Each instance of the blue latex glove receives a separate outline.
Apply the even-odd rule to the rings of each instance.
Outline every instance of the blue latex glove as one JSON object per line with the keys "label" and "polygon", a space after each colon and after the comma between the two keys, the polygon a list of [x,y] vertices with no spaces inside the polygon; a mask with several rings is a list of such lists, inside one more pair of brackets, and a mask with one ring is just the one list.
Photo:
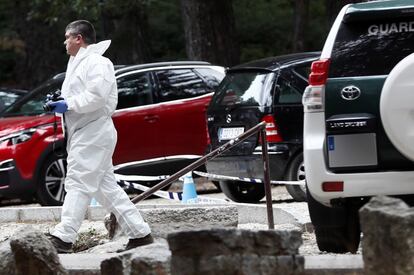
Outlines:
{"label": "blue latex glove", "polygon": [[60,113],[64,113],[66,112],[68,108],[67,104],[65,100],[60,100],[58,101],[49,101],[47,104],[51,107],[53,112]]}

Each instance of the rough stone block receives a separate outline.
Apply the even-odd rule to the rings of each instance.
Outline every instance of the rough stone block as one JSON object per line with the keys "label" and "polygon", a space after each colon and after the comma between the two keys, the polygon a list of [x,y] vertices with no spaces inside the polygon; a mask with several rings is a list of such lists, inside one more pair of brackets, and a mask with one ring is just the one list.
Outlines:
{"label": "rough stone block", "polygon": [[9,240],[8,240],[1,243],[0,244],[0,274],[3,275],[15,275],[16,273],[16,268],[14,258],[14,256],[11,249]]}
{"label": "rough stone block", "polygon": [[142,215],[149,224],[183,223],[191,224],[195,225],[200,224],[210,224],[217,223],[218,224],[237,226],[237,218],[238,214],[236,206],[223,206],[221,207],[187,207],[171,209],[172,208],[149,209],[145,209],[141,210]]}
{"label": "rough stone block", "polygon": [[131,275],[140,275],[144,274],[149,275],[170,275],[170,263],[171,253],[166,242],[164,242],[162,246],[156,247],[152,249],[146,253],[135,253],[132,258],[131,263]]}
{"label": "rough stone block", "polygon": [[168,242],[172,254],[171,261],[171,274],[189,275],[192,274],[204,275],[211,274],[283,274],[300,274],[304,269],[304,261],[302,257],[296,256],[299,247],[302,243],[301,234],[299,231],[289,231],[267,230],[254,231],[235,229],[228,229],[219,228],[208,230],[198,230],[178,232],[174,233],[168,235]]}
{"label": "rough stone block", "polygon": [[119,254],[115,254],[115,256],[109,259],[102,261],[101,266],[101,275],[130,274],[165,275],[169,274],[170,258],[171,253],[168,248],[167,241],[158,238],[155,243],[130,250]]}
{"label": "rough stone block", "polygon": [[364,265],[364,274],[373,274],[377,275],[386,274],[414,274],[414,263],[413,259],[414,251],[414,208],[410,208],[401,200],[394,198],[381,196],[373,198],[364,206],[360,210],[360,221],[363,234],[362,245]]}
{"label": "rough stone block", "polygon": [[[236,206],[219,206],[207,207],[191,207],[169,208],[161,208],[141,209],[140,212],[145,220],[148,222],[151,228],[153,236],[158,237],[166,238],[169,233],[183,230],[200,229],[206,229],[216,227],[237,227],[238,221],[238,212]],[[123,236],[118,224],[113,239],[117,239]],[[110,224],[108,215],[105,219],[105,226],[108,230]]]}
{"label": "rough stone block", "polygon": [[29,274],[34,275],[39,274],[67,274],[67,272],[60,263],[58,255],[56,250],[52,244],[43,233],[36,231],[30,225],[11,238],[10,245],[14,255],[16,270],[18,274]]}

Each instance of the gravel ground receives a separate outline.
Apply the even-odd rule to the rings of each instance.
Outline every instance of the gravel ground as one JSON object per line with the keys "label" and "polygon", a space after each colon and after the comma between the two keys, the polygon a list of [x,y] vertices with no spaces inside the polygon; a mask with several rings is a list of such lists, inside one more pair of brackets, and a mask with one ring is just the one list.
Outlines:
{"label": "gravel ground", "polygon": [[[315,235],[311,232],[302,232],[303,244],[300,248],[299,251],[301,255],[310,255],[327,254],[319,251],[316,242]],[[273,204],[283,208],[284,207],[295,207],[292,199],[286,190],[284,186],[277,186],[272,188],[272,196]],[[105,240],[106,230],[102,221],[84,221],[80,230],[80,236],[87,236],[92,234],[96,234]],[[197,192],[199,195],[210,196],[217,198],[225,198],[225,195],[218,191],[214,184],[202,178],[196,179]],[[23,227],[29,225],[26,223],[5,223],[0,226],[0,242],[5,240]],[[22,202],[18,200],[10,200],[0,202],[0,207],[20,207],[25,206],[30,207],[39,205],[32,202]],[[57,223],[49,222],[47,223],[30,223],[33,227],[43,232],[49,232],[53,227]],[[260,230],[268,228],[266,224],[240,224],[239,228],[255,230],[255,229]],[[151,198],[139,203],[145,204],[170,203],[180,203],[157,198]],[[168,191],[176,192],[182,190],[182,182],[175,182]],[[290,229],[295,228],[293,225],[287,224],[276,226],[276,229]],[[260,203],[264,204],[266,200],[262,200]],[[303,213],[303,215],[308,215],[308,213]]]}
{"label": "gravel ground", "polygon": [[[33,223],[29,224],[25,223],[6,223],[1,225],[0,236],[0,242],[6,240],[10,237],[16,232],[20,231],[24,227],[28,225],[32,226],[36,229],[45,233],[52,229],[56,223],[50,222],[45,223]],[[89,235],[93,232],[100,236],[105,240],[105,236],[107,232],[103,224],[103,222],[99,221],[89,222],[91,221],[84,221],[81,228],[79,232],[79,236],[85,235]],[[301,255],[314,255],[321,254],[317,248],[315,238],[313,233],[304,232],[302,235],[303,240],[303,244],[300,248],[299,251]],[[242,224],[238,227],[243,229],[258,230],[263,230],[267,229],[267,225],[261,224]],[[277,227],[276,229],[285,229],[290,226],[286,226],[285,228],[281,227]]]}

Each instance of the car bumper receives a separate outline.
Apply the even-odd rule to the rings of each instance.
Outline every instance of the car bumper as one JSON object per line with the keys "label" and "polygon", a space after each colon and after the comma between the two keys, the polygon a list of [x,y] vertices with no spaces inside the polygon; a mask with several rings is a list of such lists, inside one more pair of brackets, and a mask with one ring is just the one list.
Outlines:
{"label": "car bumper", "polygon": [[[314,198],[321,203],[330,206],[332,199],[359,197],[367,197],[379,195],[403,195],[414,194],[414,171],[367,172],[361,173],[333,173],[327,169],[325,150],[325,120],[324,113],[305,113],[304,134],[304,161],[306,169],[306,180],[309,191]],[[343,192],[324,192],[322,189],[322,182],[337,182],[339,181],[343,182]]]}
{"label": "car bumper", "polygon": [[[254,153],[256,154],[240,156],[223,156],[214,158],[206,163],[206,168],[208,173],[227,176],[257,179],[261,179],[264,177],[263,160],[261,152]],[[283,146],[275,150],[269,151],[269,167],[271,180],[283,180],[292,150],[287,146]]]}
{"label": "car bumper", "polygon": [[0,197],[13,198],[28,198],[33,196],[34,188],[33,184],[31,181],[23,179],[20,174],[17,168],[13,159],[9,159],[4,161],[0,162]]}

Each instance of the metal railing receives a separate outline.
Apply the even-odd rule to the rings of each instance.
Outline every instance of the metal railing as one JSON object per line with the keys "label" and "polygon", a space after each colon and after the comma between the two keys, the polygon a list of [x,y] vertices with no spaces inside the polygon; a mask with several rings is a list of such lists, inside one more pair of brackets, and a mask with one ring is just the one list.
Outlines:
{"label": "metal railing", "polygon": [[[166,179],[155,185],[146,191],[134,197],[131,201],[135,204],[150,196],[157,191],[165,187],[178,179],[187,173],[197,168],[226,151],[237,145],[249,137],[259,132],[261,140],[264,177],[264,182],[266,203],[268,223],[269,229],[274,229],[274,224],[272,202],[271,188],[270,184],[269,161],[266,134],[265,127],[266,129],[266,122],[261,122],[240,135],[224,144],[177,172]],[[113,236],[116,226],[116,219],[113,213],[111,213],[110,222],[109,237]]]}

